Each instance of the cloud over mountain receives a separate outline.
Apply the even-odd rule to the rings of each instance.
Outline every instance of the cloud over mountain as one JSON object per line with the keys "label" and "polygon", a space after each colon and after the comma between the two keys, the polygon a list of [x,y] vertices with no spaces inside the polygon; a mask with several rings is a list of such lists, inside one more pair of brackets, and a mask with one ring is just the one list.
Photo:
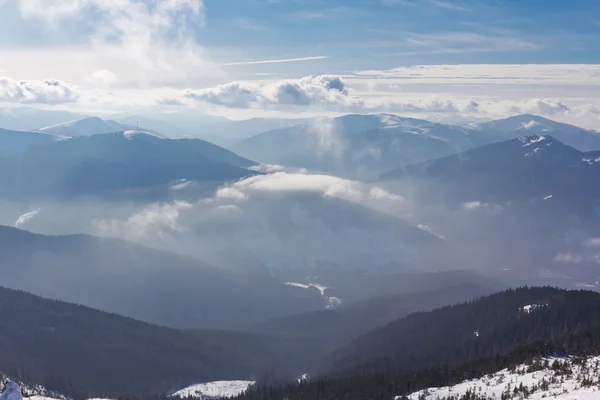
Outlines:
{"label": "cloud over mountain", "polygon": [[232,82],[212,88],[186,91],[185,96],[195,100],[233,108],[255,108],[279,106],[341,105],[352,105],[359,101],[349,96],[345,82],[339,76],[321,75],[319,76],[310,76],[299,79],[290,79],[277,81],[263,85],[243,82]]}
{"label": "cloud over mountain", "polygon": [[8,102],[25,103],[57,104],[66,103],[72,103],[77,101],[80,95],[77,88],[66,83],[56,80],[32,81],[17,81],[7,77],[0,77],[0,101]]}

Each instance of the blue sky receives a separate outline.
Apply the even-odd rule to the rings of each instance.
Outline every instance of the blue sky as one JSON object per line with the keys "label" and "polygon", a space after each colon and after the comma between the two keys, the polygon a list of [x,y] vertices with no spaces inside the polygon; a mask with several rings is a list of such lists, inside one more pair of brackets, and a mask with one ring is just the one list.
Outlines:
{"label": "blue sky", "polygon": [[[204,112],[227,113],[246,116],[280,113],[367,111],[446,110],[474,112],[473,103],[518,101],[529,104],[555,104],[547,110],[583,107],[588,111],[596,109],[594,90],[599,89],[600,40],[600,0],[470,0],[119,0],[0,0],[0,78],[0,103],[42,103],[46,106],[101,108],[173,106],[199,107]],[[530,109],[507,104],[501,113]],[[300,108],[290,102],[292,98],[319,109]],[[448,69],[445,65],[472,66]],[[550,66],[568,63],[576,67]],[[423,74],[422,65],[430,67]]]}
{"label": "blue sky", "polygon": [[286,1],[276,2],[262,1],[210,0],[206,2],[208,16],[202,39],[211,47],[229,47],[238,50],[241,57],[251,59],[259,55],[265,58],[280,56],[285,58],[315,55],[327,55],[335,69],[377,67],[385,68],[399,65],[461,63],[595,63],[600,61],[598,38],[600,32],[600,1],[558,1],[554,0],[502,1],[403,1],[353,0],[347,1]]}

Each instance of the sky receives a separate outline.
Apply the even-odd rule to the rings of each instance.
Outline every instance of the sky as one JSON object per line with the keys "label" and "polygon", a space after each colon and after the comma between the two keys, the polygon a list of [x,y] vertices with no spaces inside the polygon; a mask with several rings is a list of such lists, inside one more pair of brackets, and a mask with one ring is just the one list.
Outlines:
{"label": "sky", "polygon": [[459,115],[487,119],[522,113],[534,113],[600,130],[600,2],[593,0],[477,0],[15,0],[0,0],[0,106],[22,105],[102,113],[148,110],[167,113],[182,110],[221,115],[236,119],[252,117],[387,112],[444,119]]}

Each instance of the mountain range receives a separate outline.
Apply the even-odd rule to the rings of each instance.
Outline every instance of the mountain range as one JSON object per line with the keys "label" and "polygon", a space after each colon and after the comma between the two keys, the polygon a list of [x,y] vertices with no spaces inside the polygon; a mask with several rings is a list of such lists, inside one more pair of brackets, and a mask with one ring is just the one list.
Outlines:
{"label": "mountain range", "polygon": [[[124,131],[139,130],[139,128],[136,124],[132,125],[123,124],[113,120],[104,120],[97,117],[88,117],[42,128],[37,131],[60,136],[72,137],[89,136],[108,133],[112,133]],[[159,137],[163,135],[149,129],[143,129],[147,132]]]}
{"label": "mountain range", "polygon": [[368,179],[392,169],[435,159],[487,144],[530,135],[541,134],[554,136],[560,141],[581,151],[600,150],[600,136],[597,132],[585,130],[571,125],[558,123],[541,117],[530,115],[521,115],[504,120],[461,126],[448,125],[385,114],[372,115],[351,115],[330,119],[315,119],[303,125],[266,132],[244,140],[232,147],[233,151],[259,162],[286,165],[361,179]]}
{"label": "mountain range", "polygon": [[83,235],[53,236],[38,235],[10,227],[0,227],[0,251],[3,255],[0,267],[4,287],[26,291],[49,298],[76,303],[167,326],[186,328],[215,327],[231,327],[324,307],[324,301],[319,294],[288,286],[262,273],[235,274],[190,258],[110,238],[101,238]]}
{"label": "mountain range", "polygon": [[[0,333],[1,373],[73,396],[163,396],[190,385],[218,380],[259,381],[241,398],[348,399],[422,395],[427,388],[451,385],[526,363],[535,357],[600,354],[598,293],[545,287],[506,289],[526,285],[597,289],[599,283],[600,233],[597,183],[600,178],[598,133],[528,114],[502,120],[454,126],[385,114],[290,120],[224,121],[181,127],[173,114],[168,119],[122,115],[105,118],[80,116],[60,122],[67,114],[42,112],[52,123],[15,130],[0,130],[0,222],[29,230],[0,226],[0,272],[5,289],[0,289],[0,315],[12,327]],[[243,139],[229,150],[201,139],[185,138],[192,127],[194,137],[224,131],[223,137]],[[27,110],[11,111],[12,115],[27,115]],[[73,365],[60,362],[66,353]]]}
{"label": "mountain range", "polygon": [[[361,399],[394,398],[400,400],[411,398],[444,399],[448,398],[489,400],[498,397],[483,395],[483,389],[470,393],[458,392],[456,397],[434,397],[425,389],[467,385],[477,379],[488,378],[486,387],[504,382],[489,379],[506,371],[513,373],[518,368],[522,374],[552,369],[559,379],[546,381],[547,385],[553,384],[557,393],[566,394],[560,386],[576,365],[587,365],[588,374],[595,377],[594,363],[587,364],[586,360],[600,351],[597,309],[600,305],[600,296],[597,292],[579,291],[566,291],[545,287],[526,287],[504,291],[464,303],[412,314],[373,331],[332,353],[321,369],[321,374],[314,373],[306,379],[284,385],[256,386],[235,399],[260,399],[267,395],[271,398],[310,399]],[[523,398],[534,392],[542,398],[549,387],[526,387],[511,385],[507,394],[502,394],[502,398],[511,399]],[[578,387],[593,387],[595,383],[582,383],[581,375]],[[440,396],[448,391],[440,390]]]}
{"label": "mountain range", "polygon": [[12,379],[29,383],[34,387],[41,385],[70,398],[88,398],[96,396],[129,397],[166,395],[197,382],[245,377],[258,379],[276,369],[283,377],[294,365],[288,359],[288,341],[272,336],[220,330],[202,330],[188,331],[166,328],[74,304],[46,299],[23,292],[0,288],[0,315],[4,326],[0,334],[0,350],[3,356],[0,362],[0,370]]}
{"label": "mountain range", "polygon": [[144,131],[130,130],[128,131],[59,140],[45,133],[12,133],[13,148],[20,150],[20,154],[0,154],[0,162],[4,167],[0,172],[3,197],[52,196],[64,197],[97,194],[106,194],[111,192],[164,185],[183,179],[219,183],[257,174],[246,169],[256,164],[201,139],[187,139],[175,140],[163,139]]}

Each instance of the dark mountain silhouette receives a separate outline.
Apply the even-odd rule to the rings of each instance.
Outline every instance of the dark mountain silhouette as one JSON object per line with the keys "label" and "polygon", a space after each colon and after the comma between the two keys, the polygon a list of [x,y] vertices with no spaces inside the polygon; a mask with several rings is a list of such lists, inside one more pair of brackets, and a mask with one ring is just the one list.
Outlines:
{"label": "dark mountain silhouette", "polygon": [[448,306],[428,312],[416,313],[367,334],[346,346],[335,351],[327,362],[325,370],[346,373],[350,371],[357,372],[386,371],[446,364],[459,364],[481,358],[507,354],[519,347],[545,340],[551,341],[568,334],[580,334],[600,327],[600,293],[584,291],[568,291],[552,288],[521,288],[502,292],[458,305]]}
{"label": "dark mountain silhouette", "polygon": [[440,289],[434,290],[423,290],[391,296],[379,297],[343,305],[336,309],[315,311],[307,313],[292,315],[260,323],[251,327],[248,331],[260,334],[269,334],[288,338],[298,346],[300,352],[307,348],[311,348],[314,353],[314,361],[313,366],[326,354],[369,331],[385,325],[390,322],[417,311],[425,311],[445,305],[458,303],[494,292],[490,287],[486,288],[477,284],[466,282],[455,286],[451,284]]}
{"label": "dark mountain silhouette", "polygon": [[38,385],[74,398],[88,398],[96,396],[131,397],[164,395],[197,382],[228,379],[256,379],[275,370],[284,377],[290,363],[286,354],[288,344],[276,338],[237,332],[211,330],[181,331],[165,328],[74,304],[41,298],[24,292],[0,288],[0,318],[2,322],[0,333],[0,350],[3,355],[0,361],[0,371],[14,379]]}
{"label": "dark mountain silhouette", "polygon": [[[466,303],[411,315],[372,332],[334,353],[331,360],[338,369],[328,370],[329,375],[310,375],[308,380],[279,385],[258,385],[235,399],[253,400],[266,398],[307,400],[316,398],[330,400],[343,398],[349,400],[398,398],[426,388],[454,385],[469,379],[477,379],[507,368],[512,371],[517,365],[527,363],[529,373],[544,369],[542,357],[570,356],[573,363],[582,361],[578,356],[600,355],[600,322],[598,316],[600,293],[584,291],[567,291],[546,287],[542,288],[520,288],[499,293]],[[559,361],[550,367],[560,375],[569,373]],[[482,399],[476,391],[456,398],[462,400]]]}
{"label": "dark mountain silhouette", "polygon": [[2,286],[23,290],[46,297],[80,304],[163,325],[186,328],[221,327],[253,323],[270,318],[321,308],[323,301],[319,294],[288,287],[265,274],[257,272],[245,274],[224,271],[196,260],[118,240],[84,235],[50,236],[39,235],[8,227],[0,227],[0,273],[3,277]]}
{"label": "dark mountain silhouette", "polygon": [[196,181],[219,182],[235,180],[256,174],[246,168],[256,164],[220,147],[199,139],[164,140],[151,135],[135,131],[131,132],[106,134],[62,140],[45,146],[29,147],[17,160],[1,161],[8,166],[0,172],[0,180],[7,183],[2,189],[4,196],[73,196],[89,194],[103,194],[113,191],[152,187],[183,179]]}

